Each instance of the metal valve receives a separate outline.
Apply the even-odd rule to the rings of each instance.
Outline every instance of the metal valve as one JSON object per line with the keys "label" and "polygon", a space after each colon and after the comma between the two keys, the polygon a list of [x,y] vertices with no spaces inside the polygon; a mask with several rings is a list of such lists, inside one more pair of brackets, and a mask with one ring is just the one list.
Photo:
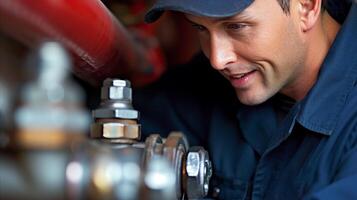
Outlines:
{"label": "metal valve", "polygon": [[[168,200],[199,199],[206,196],[212,171],[207,151],[200,147],[189,147],[188,142],[184,134],[180,132],[171,132],[166,139],[157,134],[148,135],[145,142],[141,142],[141,126],[138,122],[140,116],[138,111],[133,108],[131,84],[128,80],[112,79],[106,79],[101,90],[101,105],[92,112],[93,121],[91,125],[90,138],[85,138],[85,134],[89,124],[88,114],[80,104],[83,99],[81,91],[77,85],[68,80],[68,67],[71,63],[65,50],[57,43],[49,42],[40,47],[39,58],[40,73],[37,79],[26,85],[22,98],[21,106],[16,109],[15,118],[16,129],[10,138],[6,148],[1,146],[0,157],[0,177],[5,177],[5,182],[1,185],[4,189],[2,195],[6,199],[90,199],[147,200]],[[4,112],[0,104],[0,115]],[[0,124],[0,135],[4,129]]]}
{"label": "metal valve", "polygon": [[[208,152],[201,147],[189,147],[187,140],[183,133],[179,132],[171,132],[167,138],[162,138],[157,134],[148,135],[144,143],[139,142],[141,137],[139,120],[139,112],[134,109],[132,105],[132,94],[129,81],[117,79],[106,79],[101,90],[101,103],[98,109],[93,111],[94,122],[91,127],[91,138],[96,140],[96,146],[107,146],[116,154],[121,157],[118,158],[123,165],[128,161],[122,157],[134,155],[126,153],[135,150],[136,156],[142,159],[136,159],[136,165],[140,167],[141,176],[137,176],[137,180],[136,193],[141,195],[132,196],[133,199],[196,199],[205,197],[208,192],[209,181],[212,174],[211,163],[208,156]],[[100,143],[100,141],[104,141],[105,145]]]}

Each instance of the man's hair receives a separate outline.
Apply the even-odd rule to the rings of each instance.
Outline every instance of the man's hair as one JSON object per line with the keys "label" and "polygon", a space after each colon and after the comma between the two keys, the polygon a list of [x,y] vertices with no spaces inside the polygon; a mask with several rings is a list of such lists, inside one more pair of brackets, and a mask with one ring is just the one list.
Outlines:
{"label": "man's hair", "polygon": [[[277,0],[281,7],[284,13],[289,14],[290,12],[290,0]],[[322,10],[324,10],[325,1],[327,0],[322,0]]]}
{"label": "man's hair", "polygon": [[290,10],[290,0],[277,0],[281,7],[284,13],[289,14]]}

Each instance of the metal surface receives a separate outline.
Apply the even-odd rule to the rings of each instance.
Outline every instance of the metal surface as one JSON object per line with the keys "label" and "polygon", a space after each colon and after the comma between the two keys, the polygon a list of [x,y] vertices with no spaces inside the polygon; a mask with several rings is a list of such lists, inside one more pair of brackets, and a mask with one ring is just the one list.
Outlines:
{"label": "metal surface", "polygon": [[144,179],[145,188],[147,188],[146,197],[142,198],[144,200],[148,199],[153,200],[173,200],[177,199],[175,189],[175,172],[171,164],[166,158],[160,156],[156,156],[152,158],[147,167]]}
{"label": "metal surface", "polygon": [[186,137],[182,133],[178,132],[173,132],[164,140],[158,135],[150,135],[146,140],[145,145],[146,143],[144,158],[144,163],[148,163],[156,156],[162,156],[167,159],[173,168],[175,173],[175,195],[178,200],[184,195],[182,178],[183,166],[188,147],[188,143]]}
{"label": "metal surface", "polygon": [[144,166],[146,167],[152,158],[156,155],[162,155],[163,144],[163,140],[160,135],[156,134],[152,134],[146,138],[145,143],[144,159]]}
{"label": "metal surface", "polygon": [[185,155],[187,151],[189,146],[186,138],[182,133],[178,132],[172,132],[167,138],[164,144],[163,152],[163,156],[167,158],[171,163],[174,168],[176,175],[176,194],[178,199],[180,199],[183,195],[182,178],[183,164],[185,159]]}

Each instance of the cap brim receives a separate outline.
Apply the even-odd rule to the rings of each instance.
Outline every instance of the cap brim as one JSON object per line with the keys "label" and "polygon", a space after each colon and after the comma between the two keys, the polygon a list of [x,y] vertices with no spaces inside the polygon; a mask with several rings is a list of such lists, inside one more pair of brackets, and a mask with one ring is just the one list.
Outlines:
{"label": "cap brim", "polygon": [[198,16],[215,17],[219,18],[222,17],[228,17],[237,14],[249,6],[254,0],[223,0],[225,1],[214,0],[208,1],[210,0],[158,0],[154,5],[147,13],[145,16],[145,22],[151,23],[157,20],[163,13],[168,10],[181,12],[190,14]]}

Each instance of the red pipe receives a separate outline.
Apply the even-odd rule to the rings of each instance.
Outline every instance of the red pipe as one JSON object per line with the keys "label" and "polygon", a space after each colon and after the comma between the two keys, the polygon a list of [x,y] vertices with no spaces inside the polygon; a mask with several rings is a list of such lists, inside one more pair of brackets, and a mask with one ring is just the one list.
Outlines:
{"label": "red pipe", "polygon": [[[30,47],[36,47],[42,42],[46,40],[56,40],[66,47],[73,56],[74,60],[73,72],[78,76],[87,81],[95,85],[100,85],[103,80],[108,77],[117,77],[122,74],[126,78],[131,78],[135,86],[136,82],[141,85],[140,79],[144,78],[147,83],[157,78],[163,71],[163,63],[144,51],[139,44],[135,44],[127,31],[112,15],[108,9],[98,0],[0,0],[0,29],[21,42]],[[151,70],[147,67],[153,67]]]}

